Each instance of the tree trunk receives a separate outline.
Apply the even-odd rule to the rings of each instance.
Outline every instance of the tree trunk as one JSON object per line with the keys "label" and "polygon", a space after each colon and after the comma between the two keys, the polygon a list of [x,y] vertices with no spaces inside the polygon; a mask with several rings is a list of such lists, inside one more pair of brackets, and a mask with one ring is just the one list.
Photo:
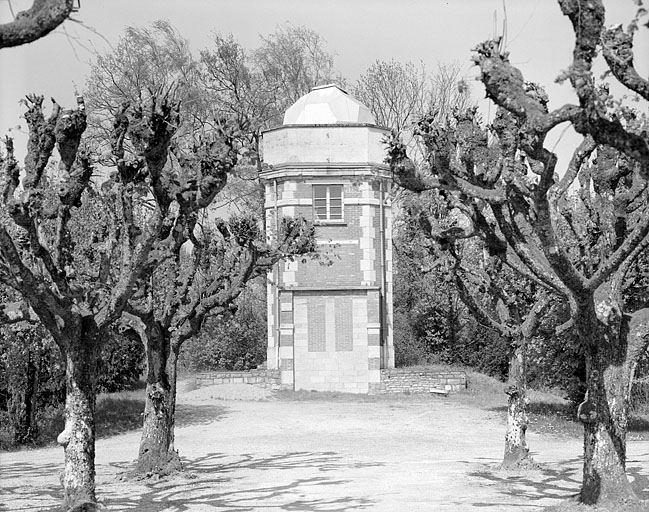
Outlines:
{"label": "tree trunk", "polygon": [[81,335],[69,341],[65,347],[66,363],[66,386],[65,429],[56,440],[65,450],[65,468],[61,479],[64,489],[63,511],[77,510],[92,511],[96,510],[95,480],[95,415],[97,372],[101,348],[101,337],[97,329],[90,324],[92,319],[82,321]]}
{"label": "tree trunk", "polygon": [[526,433],[528,420],[526,411],[527,407],[526,363],[525,350],[525,340],[522,340],[517,346],[510,360],[508,380],[509,387],[505,391],[508,397],[507,429],[505,439],[505,449],[503,461],[501,465],[502,469],[526,468],[537,467],[529,453],[529,448],[526,441]]}
{"label": "tree trunk", "polygon": [[153,476],[165,476],[182,470],[182,465],[178,454],[174,447],[175,405],[176,397],[176,377],[177,351],[171,349],[171,344],[160,325],[156,323],[146,327],[147,381],[143,430],[141,438],[137,463],[135,468],[130,475],[137,478],[147,478]]}
{"label": "tree trunk", "polygon": [[630,392],[631,371],[626,361],[626,341],[624,333],[616,332],[612,329],[606,329],[607,333],[599,339],[599,343],[590,345],[586,353],[587,375],[587,393],[585,401],[579,406],[578,417],[584,425],[584,456],[583,479],[580,499],[584,504],[613,505],[638,501],[625,473],[626,453],[626,438],[628,422],[628,404]]}

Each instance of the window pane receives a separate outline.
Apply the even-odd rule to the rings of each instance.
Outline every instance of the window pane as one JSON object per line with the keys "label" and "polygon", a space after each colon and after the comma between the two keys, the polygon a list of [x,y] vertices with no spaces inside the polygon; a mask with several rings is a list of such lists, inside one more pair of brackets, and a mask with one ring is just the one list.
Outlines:
{"label": "window pane", "polygon": [[323,185],[314,185],[313,188],[313,195],[314,199],[326,199],[326,196],[327,186]]}
{"label": "window pane", "polygon": [[332,200],[335,198],[339,200],[341,199],[342,195],[342,185],[333,185],[329,187],[330,191],[330,196]]}

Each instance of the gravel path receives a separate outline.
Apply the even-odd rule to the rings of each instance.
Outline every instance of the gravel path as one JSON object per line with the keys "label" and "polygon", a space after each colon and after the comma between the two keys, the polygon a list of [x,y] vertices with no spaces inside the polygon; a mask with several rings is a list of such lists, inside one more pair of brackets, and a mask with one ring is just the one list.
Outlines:
{"label": "gravel path", "polygon": [[[518,474],[492,471],[502,456],[504,428],[501,416],[458,404],[452,397],[397,397],[372,402],[355,398],[311,401],[275,400],[267,391],[246,385],[221,385],[180,393],[178,413],[184,425],[176,430],[176,445],[188,469],[186,476],[146,483],[121,482],[117,476],[129,468],[137,452],[139,431],[97,441],[97,494],[106,510],[151,512],[246,511],[342,511],[364,510],[382,512],[419,511],[536,511],[565,500],[579,488],[581,441],[530,433],[530,444],[543,470]],[[59,448],[0,454],[2,495],[0,502],[1,511],[37,511],[59,504],[61,493],[58,477],[63,457]],[[649,442],[629,443],[629,470],[636,489],[644,498],[649,498],[648,463]]]}

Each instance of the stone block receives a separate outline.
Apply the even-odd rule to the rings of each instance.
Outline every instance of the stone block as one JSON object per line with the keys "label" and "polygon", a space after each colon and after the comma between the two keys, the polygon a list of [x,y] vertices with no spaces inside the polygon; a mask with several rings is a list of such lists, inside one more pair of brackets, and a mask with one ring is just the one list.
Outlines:
{"label": "stone block", "polygon": [[367,380],[371,383],[380,383],[380,370],[378,369],[370,369],[367,373]]}

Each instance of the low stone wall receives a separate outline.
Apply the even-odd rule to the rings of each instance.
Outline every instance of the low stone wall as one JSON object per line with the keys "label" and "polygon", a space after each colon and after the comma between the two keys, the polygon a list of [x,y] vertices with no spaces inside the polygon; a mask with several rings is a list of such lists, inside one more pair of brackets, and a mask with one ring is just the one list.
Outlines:
{"label": "low stone wall", "polygon": [[[448,392],[456,392],[467,388],[467,381],[465,372],[459,371],[442,372],[430,369],[398,368],[396,369],[381,369],[381,383],[370,383],[369,394],[412,393],[428,393],[433,389],[442,390]],[[292,389],[292,385],[281,385],[280,370],[259,369],[246,371],[227,371],[207,372],[196,375],[196,383],[198,387],[208,386],[216,384],[239,383],[244,383],[275,390],[288,388]]]}
{"label": "low stone wall", "polygon": [[236,371],[225,371],[209,372],[198,374],[196,378],[196,383],[198,387],[208,386],[216,384],[233,383],[241,383],[252,384],[260,387],[274,389],[281,389],[281,384],[280,371],[276,370],[258,369],[260,370]]}
{"label": "low stone wall", "polygon": [[461,371],[452,371],[442,372],[430,369],[397,368],[395,369],[381,369],[381,383],[370,392],[383,394],[394,393],[429,393],[431,389],[442,390],[448,392],[456,392],[467,388],[467,381],[465,372]]}

